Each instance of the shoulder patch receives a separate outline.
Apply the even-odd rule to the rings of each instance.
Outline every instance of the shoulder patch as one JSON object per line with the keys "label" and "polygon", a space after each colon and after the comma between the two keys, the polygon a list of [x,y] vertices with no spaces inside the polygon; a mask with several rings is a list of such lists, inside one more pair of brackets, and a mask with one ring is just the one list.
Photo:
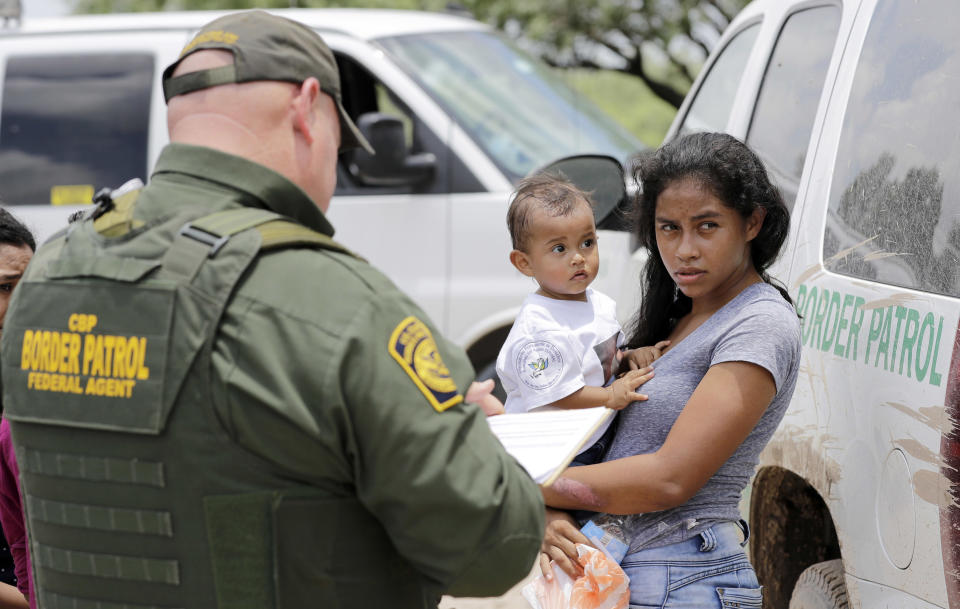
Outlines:
{"label": "shoulder patch", "polygon": [[464,400],[459,393],[448,369],[441,359],[436,343],[428,327],[413,315],[400,322],[391,335],[388,346],[389,353],[407,373],[436,411],[441,412]]}
{"label": "shoulder patch", "polygon": [[549,388],[559,380],[563,372],[564,364],[560,350],[551,342],[544,340],[539,340],[525,343],[519,350],[515,362],[516,375],[529,387],[535,390],[541,390]]}

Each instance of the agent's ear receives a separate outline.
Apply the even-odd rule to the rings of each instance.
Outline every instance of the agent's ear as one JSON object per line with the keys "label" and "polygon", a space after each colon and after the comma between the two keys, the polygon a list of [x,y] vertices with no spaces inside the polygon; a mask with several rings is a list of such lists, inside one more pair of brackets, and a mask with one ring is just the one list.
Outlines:
{"label": "agent's ear", "polygon": [[533,277],[533,272],[529,258],[526,253],[519,250],[512,250],[510,253],[509,258],[514,267],[523,274],[529,277]]}
{"label": "agent's ear", "polygon": [[753,240],[759,233],[763,225],[766,214],[766,208],[759,207],[754,209],[749,218],[747,218],[746,229],[746,239],[748,242]]}
{"label": "agent's ear", "polygon": [[314,121],[318,120],[315,114],[317,100],[320,93],[319,83],[316,78],[310,77],[302,83],[291,101],[291,110],[293,114],[293,128],[304,137],[308,145],[313,143],[314,138],[313,129]]}

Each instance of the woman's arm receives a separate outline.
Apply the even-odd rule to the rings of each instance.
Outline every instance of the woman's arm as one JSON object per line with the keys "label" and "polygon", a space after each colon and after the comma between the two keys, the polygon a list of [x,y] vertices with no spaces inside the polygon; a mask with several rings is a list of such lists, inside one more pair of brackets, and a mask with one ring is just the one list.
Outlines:
{"label": "woman's arm", "polygon": [[681,505],[696,493],[736,450],[753,429],[776,394],[775,382],[770,372],[761,366],[745,362],[724,362],[710,367],[678,417],[661,448],[653,453],[624,458],[596,465],[568,468],[561,479],[543,491],[545,502],[552,507],[567,509],[586,509],[616,514],[630,514],[662,510]]}

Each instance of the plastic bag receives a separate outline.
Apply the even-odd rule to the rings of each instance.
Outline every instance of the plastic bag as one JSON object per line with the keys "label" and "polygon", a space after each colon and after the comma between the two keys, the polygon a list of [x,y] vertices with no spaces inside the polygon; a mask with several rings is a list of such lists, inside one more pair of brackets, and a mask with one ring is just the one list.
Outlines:
{"label": "plastic bag", "polygon": [[630,592],[628,578],[618,564],[603,552],[583,544],[577,544],[578,561],[584,570],[584,574],[573,580],[564,572],[558,568],[553,569],[554,577],[552,581],[547,581],[541,574],[522,589],[521,593],[534,609],[624,609],[628,607]]}
{"label": "plastic bag", "polygon": [[612,520],[608,518],[598,524],[592,520],[587,522],[580,530],[593,545],[601,550],[619,565],[627,553],[629,547],[623,539],[623,527],[620,521]]}

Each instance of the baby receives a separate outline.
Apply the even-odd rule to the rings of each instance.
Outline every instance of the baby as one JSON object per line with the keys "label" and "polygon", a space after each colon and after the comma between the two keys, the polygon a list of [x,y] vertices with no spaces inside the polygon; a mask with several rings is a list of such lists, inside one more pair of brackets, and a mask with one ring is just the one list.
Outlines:
{"label": "baby", "polygon": [[[587,194],[562,177],[542,174],[525,179],[520,183],[509,208],[507,220],[514,250],[510,253],[510,261],[520,272],[535,279],[539,288],[527,297],[498,356],[497,373],[507,393],[505,411],[511,413],[559,408],[572,409],[604,406],[618,411],[633,402],[648,399],[634,390],[653,375],[651,364],[669,343],[664,341],[654,346],[622,351],[623,334],[616,318],[615,301],[589,287],[598,274],[599,258],[592,204]],[[594,434],[584,451],[574,460],[574,464],[591,464],[599,461],[613,434],[609,423]],[[617,378],[623,356],[628,358],[629,371]]]}

